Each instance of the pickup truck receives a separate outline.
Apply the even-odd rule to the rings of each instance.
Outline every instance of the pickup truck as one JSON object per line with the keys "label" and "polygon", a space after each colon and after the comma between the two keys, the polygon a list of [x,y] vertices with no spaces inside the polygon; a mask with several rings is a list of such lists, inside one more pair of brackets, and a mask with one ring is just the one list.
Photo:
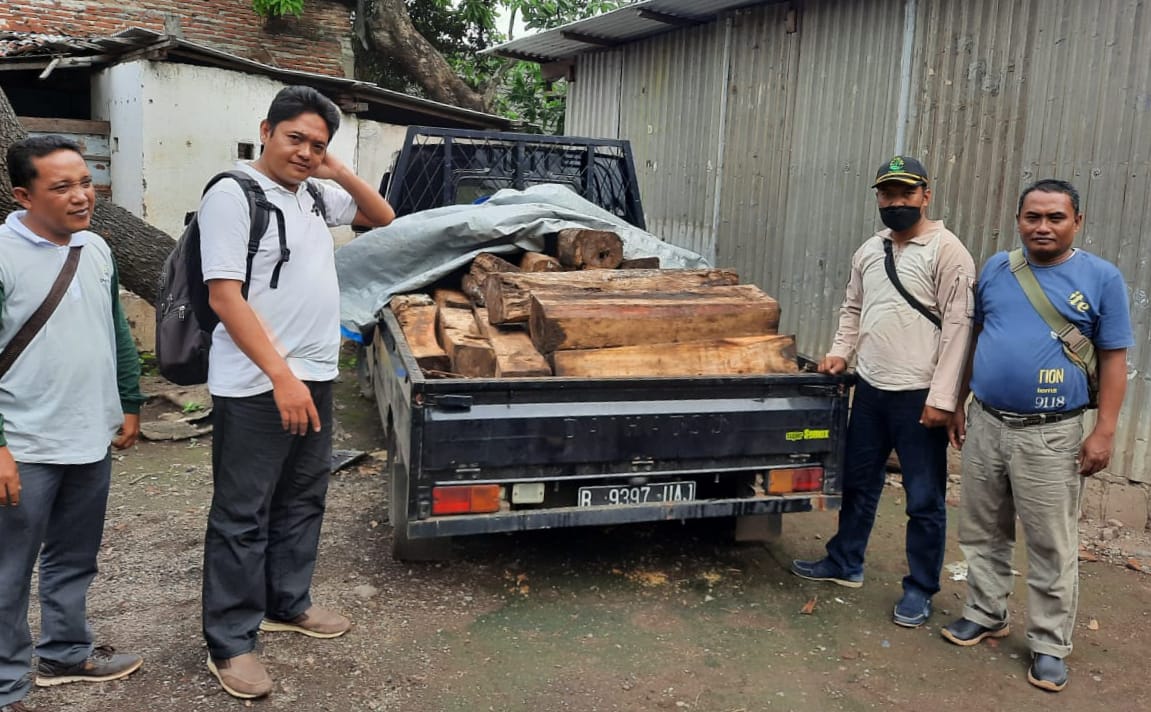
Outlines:
{"label": "pickup truck", "polygon": [[[783,513],[831,509],[839,507],[848,409],[848,378],[815,373],[805,358],[800,373],[781,375],[628,378],[430,378],[423,375],[392,312],[384,307],[361,356],[363,386],[375,399],[386,434],[387,468],[390,478],[389,518],[394,530],[392,553],[398,559],[442,558],[452,537],[510,531],[718,517],[733,518],[739,539],[761,539],[778,534]],[[642,226],[642,214],[629,147],[622,141],[412,128],[385,186],[385,194],[400,214],[482,198],[481,193],[544,182],[561,182],[634,225]]]}

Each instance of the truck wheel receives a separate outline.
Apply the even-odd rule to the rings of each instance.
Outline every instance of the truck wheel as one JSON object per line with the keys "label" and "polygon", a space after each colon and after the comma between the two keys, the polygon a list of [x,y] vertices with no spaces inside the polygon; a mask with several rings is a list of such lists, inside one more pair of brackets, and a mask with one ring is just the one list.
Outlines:
{"label": "truck wheel", "polygon": [[375,391],[373,381],[372,365],[371,361],[374,357],[373,349],[360,343],[356,350],[357,381],[361,396],[370,400],[375,400]]}
{"label": "truck wheel", "polygon": [[389,433],[387,440],[387,468],[390,484],[389,507],[389,520],[393,530],[391,552],[394,559],[402,561],[443,561],[451,558],[451,537],[423,538],[410,539],[407,532],[408,516],[407,506],[408,500],[408,475],[407,468],[394,453],[394,434]]}

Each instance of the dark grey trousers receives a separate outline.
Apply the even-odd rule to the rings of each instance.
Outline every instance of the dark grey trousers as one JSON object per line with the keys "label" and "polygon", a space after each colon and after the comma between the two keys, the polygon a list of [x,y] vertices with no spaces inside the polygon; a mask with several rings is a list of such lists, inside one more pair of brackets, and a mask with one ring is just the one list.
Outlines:
{"label": "dark grey trousers", "polygon": [[332,383],[307,383],[322,421],[321,431],[295,437],[284,430],[271,392],[244,398],[213,397],[213,470],[214,490],[205,539],[203,590],[203,629],[210,655],[220,661],[253,651],[262,617],[288,621],[307,610],[311,604],[309,592],[316,559],[330,473],[332,393]]}
{"label": "dark grey trousers", "polygon": [[28,618],[31,577],[39,555],[39,595],[41,607],[41,636],[34,653],[41,658],[70,665],[86,660],[92,649],[92,639],[86,617],[86,598],[89,587],[97,572],[97,555],[101,545],[110,480],[110,456],[96,463],[77,465],[17,463],[22,488],[20,505],[0,507],[0,706],[24,699],[31,684],[32,641]]}

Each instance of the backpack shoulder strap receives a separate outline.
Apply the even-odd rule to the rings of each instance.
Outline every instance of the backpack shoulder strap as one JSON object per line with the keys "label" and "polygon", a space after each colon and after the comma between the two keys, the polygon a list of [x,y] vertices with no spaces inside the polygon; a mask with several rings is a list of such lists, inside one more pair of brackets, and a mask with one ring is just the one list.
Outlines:
{"label": "backpack shoulder strap", "polygon": [[327,217],[326,204],[324,203],[322,191],[318,184],[311,180],[306,180],[304,184],[308,192],[312,198],[315,206],[322,218],[327,222]]}
{"label": "backpack shoulder strap", "polygon": [[249,239],[246,260],[245,279],[242,286],[242,296],[247,299],[254,259],[259,250],[260,243],[267,229],[271,214],[275,214],[280,245],[280,257],[273,272],[270,286],[274,289],[278,287],[278,279],[281,267],[289,258],[290,252],[287,247],[285,226],[282,211],[267,199],[265,192],[256,180],[246,173],[237,169],[224,172],[213,177],[205,187],[205,192],[221,179],[231,178],[239,184],[248,202],[250,221]]}
{"label": "backpack shoulder strap", "polygon": [[1016,248],[1009,253],[1009,263],[1011,270],[1033,307],[1064,344],[1078,366],[1090,374],[1096,371],[1096,356],[1093,343],[1070,322],[1057,311],[1037,280],[1030,267],[1022,248]]}

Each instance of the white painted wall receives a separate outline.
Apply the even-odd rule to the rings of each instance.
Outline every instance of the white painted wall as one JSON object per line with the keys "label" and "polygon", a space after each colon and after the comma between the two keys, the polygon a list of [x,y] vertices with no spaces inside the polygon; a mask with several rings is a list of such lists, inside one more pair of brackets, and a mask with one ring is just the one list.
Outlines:
{"label": "white painted wall", "polygon": [[[272,79],[229,70],[163,62],[140,61],[116,66],[101,73],[93,89],[94,116],[111,122],[113,201],[175,237],[182,231],[185,212],[196,209],[203,186],[213,174],[231,168],[238,159],[240,143],[250,143],[259,156],[259,126],[273,97],[285,85]],[[329,149],[374,186],[378,186],[394,152],[402,145],[405,128],[359,120],[355,115],[345,114]],[[334,230],[338,244],[352,237],[350,228]]]}
{"label": "white painted wall", "polygon": [[141,108],[142,63],[134,63],[113,66],[98,73],[93,79],[92,94],[92,119],[110,122],[110,175],[113,202],[140,216],[144,215],[146,185],[145,158],[145,130]]}

